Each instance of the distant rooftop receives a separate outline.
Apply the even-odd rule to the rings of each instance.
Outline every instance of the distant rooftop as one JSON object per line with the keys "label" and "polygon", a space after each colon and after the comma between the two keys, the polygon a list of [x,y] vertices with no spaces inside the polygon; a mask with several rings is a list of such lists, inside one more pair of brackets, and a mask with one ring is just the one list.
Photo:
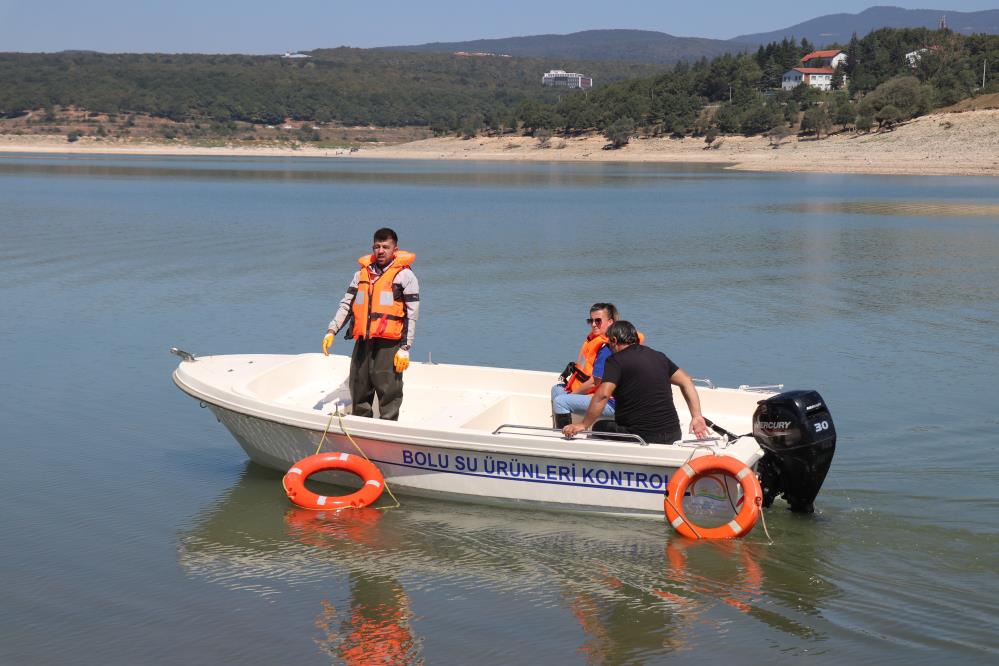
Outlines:
{"label": "distant rooftop", "polygon": [[816,59],[832,58],[843,52],[837,48],[833,50],[814,51],[802,57],[801,61],[805,62],[809,60]]}

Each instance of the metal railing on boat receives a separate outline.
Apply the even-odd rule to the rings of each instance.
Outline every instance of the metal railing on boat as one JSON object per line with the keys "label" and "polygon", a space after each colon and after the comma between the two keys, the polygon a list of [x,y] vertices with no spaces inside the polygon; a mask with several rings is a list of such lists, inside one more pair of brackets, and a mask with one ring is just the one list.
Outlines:
{"label": "metal railing on boat", "polygon": [[[560,429],[547,427],[512,424],[502,424],[493,431],[493,435],[499,434],[505,429],[513,429],[534,431],[543,436],[565,438]],[[619,433],[589,430],[585,430],[577,434],[594,435],[596,439],[614,438],[636,442],[642,446],[649,446],[649,442],[645,441],[641,436],[629,433]],[[695,447],[710,446],[723,441],[723,437],[717,436],[687,440],[682,438],[668,445],[688,447]],[[729,443],[723,443],[723,448]]]}
{"label": "metal railing on boat", "polygon": [[[537,426],[533,426],[514,424],[502,424],[491,433],[494,435],[498,434],[503,430],[507,428],[514,429],[535,431],[545,436],[556,436],[567,439],[562,434],[561,429]],[[582,435],[591,434],[601,438],[621,439],[638,442],[642,446],[649,446],[648,442],[638,435],[627,433],[606,432],[589,430],[585,430],[577,434]]]}
{"label": "metal railing on boat", "polygon": [[739,386],[738,390],[742,391],[761,392],[766,392],[779,391],[784,388],[784,384],[780,383],[779,384],[757,385],[748,385],[744,384]]}

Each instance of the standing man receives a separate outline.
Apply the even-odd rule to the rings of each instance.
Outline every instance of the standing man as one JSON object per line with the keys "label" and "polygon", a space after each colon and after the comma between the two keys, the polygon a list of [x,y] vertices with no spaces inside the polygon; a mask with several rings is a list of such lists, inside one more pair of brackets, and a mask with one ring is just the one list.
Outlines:
{"label": "standing man", "polygon": [[569,424],[563,427],[563,434],[570,438],[594,425],[611,396],[616,399],[615,422],[603,421],[597,425],[601,431],[636,434],[647,442],[671,443],[681,438],[679,420],[673,401],[671,384],[679,386],[691,415],[690,432],[701,438],[707,437],[709,432],[701,412],[698,395],[690,376],[662,353],[640,344],[637,330],[631,323],[623,320],[615,323],[605,332],[614,355],[606,362],[602,381],[593,396],[583,420],[578,424]]}
{"label": "standing man", "polygon": [[353,327],[349,334],[355,341],[348,382],[355,416],[372,417],[374,396],[378,398],[380,419],[398,420],[403,394],[403,373],[409,365],[409,351],[412,345],[419,311],[419,285],[411,266],[416,254],[399,250],[397,235],[391,228],[381,228],[374,233],[372,253],[358,258],[360,268],[354,276],[323,339],[322,348],[324,355],[328,355],[336,335],[352,316]]}
{"label": "standing man", "polygon": [[[568,365],[563,375],[565,383],[558,383],[552,387],[551,393],[554,427],[561,428],[571,423],[573,413],[585,414],[590,403],[592,395],[601,382],[606,360],[611,357],[612,351],[607,345],[606,331],[619,317],[618,310],[612,303],[600,303],[592,304],[587,321],[590,331],[581,347],[576,361]],[[614,417],[614,401],[612,397],[604,407],[601,417]]]}

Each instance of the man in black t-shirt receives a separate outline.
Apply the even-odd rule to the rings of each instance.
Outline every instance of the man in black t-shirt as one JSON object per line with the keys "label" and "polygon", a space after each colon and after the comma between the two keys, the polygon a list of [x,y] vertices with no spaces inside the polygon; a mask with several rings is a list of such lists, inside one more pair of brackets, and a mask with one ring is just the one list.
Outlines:
{"label": "man in black t-shirt", "polygon": [[592,398],[588,410],[581,423],[564,426],[563,432],[568,438],[591,428],[600,416],[608,399],[613,396],[616,402],[615,421],[599,421],[596,425],[603,431],[637,434],[647,442],[670,443],[681,438],[681,430],[677,413],[673,402],[671,384],[679,387],[691,414],[690,432],[701,438],[707,437],[709,432],[701,412],[697,392],[690,377],[661,352],[639,344],[637,331],[631,323],[623,320],[615,322],[606,333],[613,355],[606,362],[602,381]]}

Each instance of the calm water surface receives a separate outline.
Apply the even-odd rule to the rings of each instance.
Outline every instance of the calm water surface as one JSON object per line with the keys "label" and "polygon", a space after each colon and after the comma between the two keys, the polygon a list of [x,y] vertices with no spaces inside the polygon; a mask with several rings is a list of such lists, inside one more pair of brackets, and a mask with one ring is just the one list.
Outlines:
{"label": "calm water surface", "polygon": [[[391,663],[690,663],[729,658],[745,662],[980,663],[999,659],[999,445],[999,189],[995,180],[733,173],[691,166],[398,163],[361,161],[32,157],[0,155],[0,410],[3,426],[0,663],[66,663]],[[589,302],[609,299],[690,373],[726,385],[773,383],[822,391],[841,434],[836,458],[813,517],[793,516],[780,501],[765,516],[772,543],[759,528],[739,544],[684,543],[661,523],[588,518],[403,498],[402,509],[329,520],[290,509],[275,473],[249,464],[226,430],[171,384],[172,344],[199,353],[314,351],[374,227],[394,226],[404,248],[415,251],[424,300],[414,356],[438,361],[558,370],[577,350]]]}

